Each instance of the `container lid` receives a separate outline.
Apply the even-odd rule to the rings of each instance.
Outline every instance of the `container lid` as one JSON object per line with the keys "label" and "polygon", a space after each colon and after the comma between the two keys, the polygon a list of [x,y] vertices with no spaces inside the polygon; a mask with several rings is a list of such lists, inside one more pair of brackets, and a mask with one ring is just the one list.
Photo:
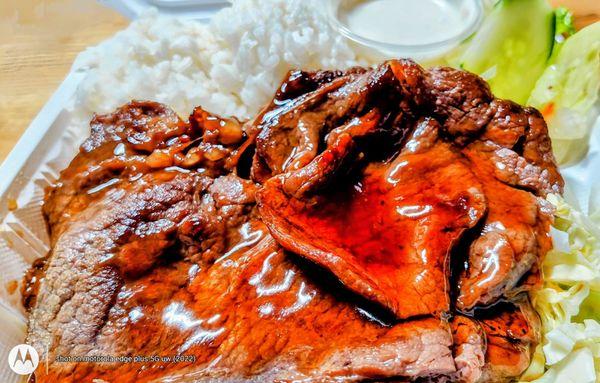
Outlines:
{"label": "container lid", "polygon": [[134,19],[147,10],[155,7],[161,14],[200,20],[207,20],[219,10],[230,5],[230,2],[226,0],[100,0],[101,3],[118,11],[130,19]]}
{"label": "container lid", "polygon": [[470,36],[478,28],[483,16],[483,8],[481,0],[330,0],[328,7],[328,16],[333,27],[348,38],[363,46],[373,49],[387,55],[402,57],[427,58],[446,52]]}

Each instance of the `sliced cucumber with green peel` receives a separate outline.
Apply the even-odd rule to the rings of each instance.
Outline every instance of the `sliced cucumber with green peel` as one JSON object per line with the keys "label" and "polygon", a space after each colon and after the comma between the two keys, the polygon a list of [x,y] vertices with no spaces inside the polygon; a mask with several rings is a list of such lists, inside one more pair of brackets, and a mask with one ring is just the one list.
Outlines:
{"label": "sliced cucumber with green peel", "polygon": [[458,65],[463,69],[479,74],[488,81],[494,93],[497,97],[509,99],[522,104],[526,102],[539,77],[545,69],[548,60],[551,55],[554,42],[555,16],[554,11],[546,0],[502,0],[496,4],[493,10],[485,20],[481,28],[469,42],[458,59]]}

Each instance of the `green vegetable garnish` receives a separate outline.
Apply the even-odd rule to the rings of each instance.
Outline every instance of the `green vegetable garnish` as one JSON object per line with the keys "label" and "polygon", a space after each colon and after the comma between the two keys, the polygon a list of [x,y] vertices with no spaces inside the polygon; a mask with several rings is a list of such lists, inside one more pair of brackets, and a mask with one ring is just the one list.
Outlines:
{"label": "green vegetable garnish", "polygon": [[590,132],[600,110],[599,102],[600,84],[600,23],[596,23],[583,29],[567,39],[553,56],[550,64],[539,79],[527,103],[541,110],[549,126],[549,132],[553,142],[554,153],[559,163],[566,164],[578,161],[586,154],[588,141]]}
{"label": "green vegetable garnish", "polygon": [[484,22],[480,29],[468,43],[458,60],[458,65],[464,69],[479,74],[489,82],[493,92],[497,97],[510,99],[521,104],[525,103],[538,78],[545,69],[554,44],[555,16],[553,9],[545,0],[502,0],[496,5]]}

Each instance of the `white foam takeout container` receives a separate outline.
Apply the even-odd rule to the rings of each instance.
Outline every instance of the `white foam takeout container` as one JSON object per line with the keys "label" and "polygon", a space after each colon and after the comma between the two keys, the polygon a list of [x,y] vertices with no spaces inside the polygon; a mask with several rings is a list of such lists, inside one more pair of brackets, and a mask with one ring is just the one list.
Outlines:
{"label": "white foam takeout container", "polygon": [[[0,333],[0,383],[24,382],[27,377],[17,375],[10,370],[7,363],[9,350],[16,345],[24,342],[26,327],[26,313],[20,302],[21,298],[20,290],[24,273],[35,259],[45,256],[49,250],[46,228],[41,209],[45,188],[58,178],[60,171],[67,166],[77,152],[80,144],[89,134],[89,125],[75,125],[75,119],[67,109],[81,80],[85,77],[86,68],[74,67],[30,125],[0,168],[0,322],[2,326]],[[132,19],[149,6],[157,7],[161,13],[205,20],[217,11],[227,5],[227,1],[211,0],[103,0],[101,2],[118,10]],[[590,196],[594,194],[595,171],[600,171],[600,119],[596,122],[588,156],[585,160],[562,171],[568,185],[567,200],[584,211],[588,211]],[[38,368],[45,368],[43,359]]]}

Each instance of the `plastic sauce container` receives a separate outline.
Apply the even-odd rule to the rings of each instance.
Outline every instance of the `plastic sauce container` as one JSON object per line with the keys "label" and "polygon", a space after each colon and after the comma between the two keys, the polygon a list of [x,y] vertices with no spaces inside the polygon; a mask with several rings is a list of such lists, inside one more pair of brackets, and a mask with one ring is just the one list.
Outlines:
{"label": "plastic sauce container", "polygon": [[480,0],[333,0],[329,2],[328,16],[333,27],[346,37],[367,48],[385,56],[402,57],[410,57],[420,60],[433,58],[448,51],[470,36],[478,28],[483,16],[483,7]]}

